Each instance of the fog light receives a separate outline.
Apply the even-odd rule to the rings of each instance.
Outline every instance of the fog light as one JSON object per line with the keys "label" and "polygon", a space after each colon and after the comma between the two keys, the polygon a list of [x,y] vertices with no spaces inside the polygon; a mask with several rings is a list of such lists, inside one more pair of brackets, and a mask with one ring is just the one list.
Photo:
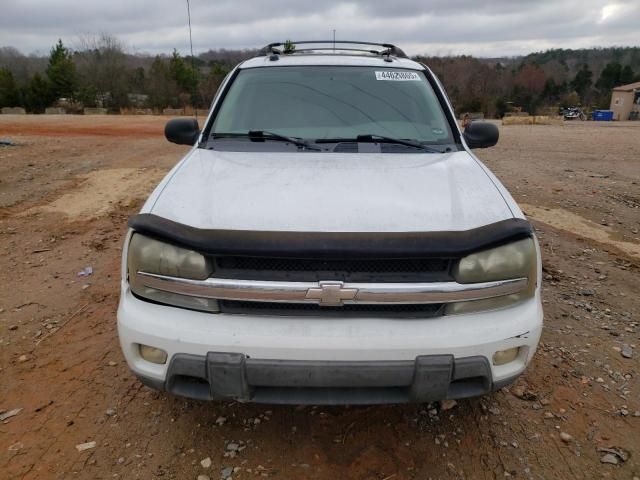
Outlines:
{"label": "fog light", "polygon": [[167,354],[164,350],[157,348],[141,344],[139,344],[139,352],[142,358],[150,362],[158,364],[165,364],[167,360]]}
{"label": "fog light", "polygon": [[505,350],[495,352],[493,356],[493,365],[497,366],[506,364],[516,359],[519,353],[520,347],[516,347]]}

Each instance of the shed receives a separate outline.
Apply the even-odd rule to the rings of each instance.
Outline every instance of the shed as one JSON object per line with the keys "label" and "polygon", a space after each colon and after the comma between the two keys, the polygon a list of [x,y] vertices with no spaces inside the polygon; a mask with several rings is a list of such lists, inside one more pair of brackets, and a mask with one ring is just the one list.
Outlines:
{"label": "shed", "polygon": [[613,88],[610,109],[614,112],[613,116],[615,120],[628,120],[635,117],[637,119],[640,114],[640,82],[637,82],[620,86]]}

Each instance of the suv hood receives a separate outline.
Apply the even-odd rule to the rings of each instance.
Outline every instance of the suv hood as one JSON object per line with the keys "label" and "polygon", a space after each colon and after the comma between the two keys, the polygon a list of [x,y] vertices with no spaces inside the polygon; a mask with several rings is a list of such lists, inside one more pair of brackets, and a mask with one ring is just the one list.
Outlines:
{"label": "suv hood", "polygon": [[143,209],[143,213],[151,213],[195,228],[270,231],[377,232],[441,231],[467,230],[513,217],[512,213],[493,181],[477,161],[467,151],[441,154],[362,154],[295,152],[234,152],[194,149],[161,183]]}

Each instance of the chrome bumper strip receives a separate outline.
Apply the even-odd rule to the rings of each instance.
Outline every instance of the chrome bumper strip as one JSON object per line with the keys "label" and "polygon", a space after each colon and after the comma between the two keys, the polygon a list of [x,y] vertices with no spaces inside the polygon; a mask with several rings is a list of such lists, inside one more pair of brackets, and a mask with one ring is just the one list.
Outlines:
{"label": "chrome bumper strip", "polygon": [[201,280],[186,279],[143,272],[137,272],[137,281],[146,287],[182,295],[225,300],[294,303],[308,303],[326,306],[340,306],[346,304],[417,304],[444,303],[484,299],[517,293],[526,288],[529,280],[524,278],[469,284],[462,284],[454,282],[412,283],[356,283],[335,281],[315,282],[295,282],[244,280],[212,278]]}

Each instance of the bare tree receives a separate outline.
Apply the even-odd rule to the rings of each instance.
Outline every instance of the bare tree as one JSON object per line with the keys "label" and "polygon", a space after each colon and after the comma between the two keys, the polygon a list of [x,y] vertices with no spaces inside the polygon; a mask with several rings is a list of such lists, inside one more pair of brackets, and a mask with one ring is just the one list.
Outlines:
{"label": "bare tree", "polygon": [[128,82],[127,57],[124,45],[114,36],[103,33],[96,36],[85,35],[80,38],[80,48],[74,55],[78,71],[83,80],[83,88],[79,95],[85,105],[91,106],[100,105],[112,109],[118,109],[128,104]]}

